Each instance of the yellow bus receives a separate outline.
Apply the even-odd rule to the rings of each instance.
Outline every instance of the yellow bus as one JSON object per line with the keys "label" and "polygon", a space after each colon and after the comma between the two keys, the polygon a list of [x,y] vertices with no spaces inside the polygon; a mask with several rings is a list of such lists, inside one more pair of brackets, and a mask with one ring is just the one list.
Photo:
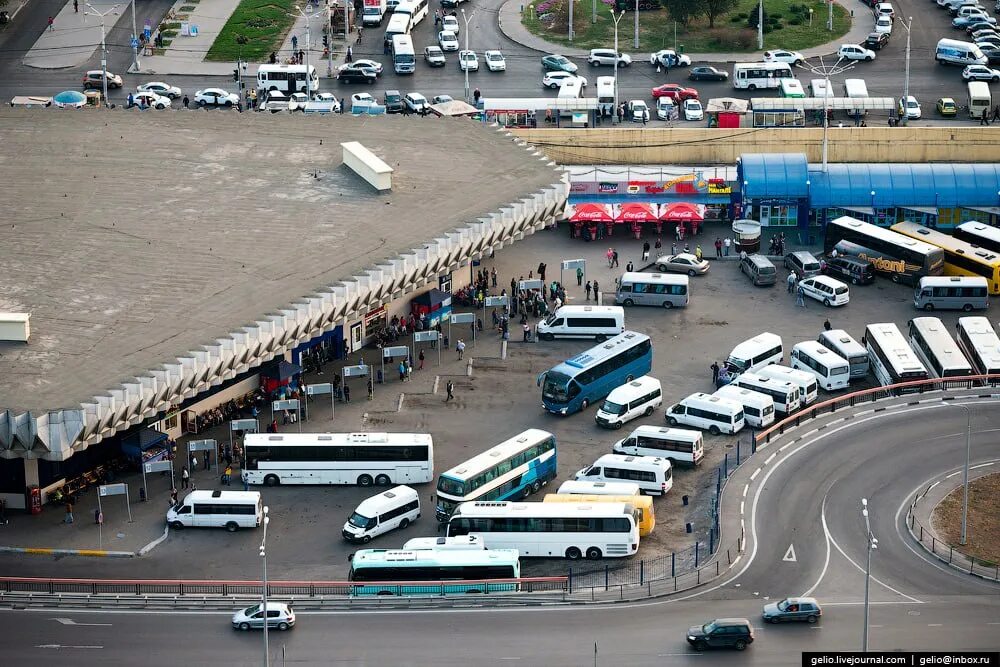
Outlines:
{"label": "yellow bus", "polygon": [[640,538],[650,534],[655,526],[655,514],[652,497],[643,495],[629,496],[562,494],[548,494],[544,496],[543,502],[565,502],[576,503],[597,502],[626,503],[633,506],[639,513],[638,522]]}
{"label": "yellow bus", "polygon": [[983,248],[913,222],[900,222],[891,226],[891,230],[911,238],[919,240],[942,249],[944,253],[944,275],[955,276],[982,276],[989,282],[989,294],[994,295],[1000,294],[1000,253]]}

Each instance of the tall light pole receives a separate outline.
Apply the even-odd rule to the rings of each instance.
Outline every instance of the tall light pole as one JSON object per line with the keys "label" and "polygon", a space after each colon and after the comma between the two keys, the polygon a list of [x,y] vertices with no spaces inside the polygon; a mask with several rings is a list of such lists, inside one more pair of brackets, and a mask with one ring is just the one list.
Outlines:
{"label": "tall light pole", "polygon": [[333,53],[332,42],[333,38],[332,17],[332,4],[334,0],[326,0],[326,30],[328,42],[327,45],[327,54],[328,64],[327,74],[328,78],[332,78],[333,74]]}
{"label": "tall light pole", "polygon": [[[465,25],[465,51],[469,52],[469,43],[470,31],[469,24],[476,12],[475,10],[467,16],[464,8],[462,8],[461,12]],[[470,101],[470,88],[468,62],[463,65],[464,73],[464,79],[465,99],[467,103]]]}
{"label": "tall light pole", "polygon": [[902,115],[902,124],[906,126],[908,119],[908,115],[905,105],[909,95],[910,59],[911,47],[910,49],[911,39],[911,31],[912,17],[908,17],[906,22],[901,24],[906,30],[907,35],[906,39],[905,56],[905,68],[903,96],[904,104],[904,112]]}
{"label": "tall light pole", "polygon": [[828,7],[828,20],[827,25],[828,31],[833,31],[833,0],[826,0]]}
{"label": "tall light pole", "polygon": [[294,8],[298,16],[304,19],[306,23],[306,40],[305,59],[306,73],[305,77],[306,81],[306,94],[308,99],[312,100],[312,90],[311,86],[312,82],[310,74],[310,56],[311,44],[310,25],[313,9],[312,3],[307,2],[304,11],[299,5],[295,5]]}
{"label": "tall light pole", "polygon": [[[638,49],[640,45],[639,40],[639,0],[635,0],[634,13],[634,48]],[[617,56],[617,47],[616,49],[616,58]]]}
{"label": "tall light pole", "polygon": [[764,48],[763,25],[763,0],[759,0],[758,9],[758,50],[762,50]]}
{"label": "tall light pole", "polygon": [[829,124],[828,103],[831,91],[830,76],[842,74],[854,68],[854,64],[841,65],[844,58],[840,57],[833,65],[825,65],[821,57],[818,65],[802,63],[798,66],[816,75],[823,76],[824,80],[823,115],[822,171],[826,172],[828,168],[828,132]]}
{"label": "tall light pole", "polygon": [[259,551],[263,566],[262,606],[263,618],[264,658],[264,667],[269,667],[268,623],[268,608],[267,604],[268,596],[268,586],[266,560],[266,545],[267,527],[269,523],[269,509],[266,505],[263,509],[263,536]]}
{"label": "tall light pole", "polygon": [[133,30],[132,34],[133,54],[133,62],[132,69],[135,73],[139,71],[138,48],[138,40],[136,16],[135,4],[135,0],[131,0],[132,26]]}
{"label": "tall light pole", "polygon": [[611,9],[611,16],[614,23],[614,48],[616,56],[616,65],[614,71],[614,106],[612,110],[612,124],[616,124],[617,114],[619,100],[618,75],[619,71],[617,55],[619,47],[618,34],[619,21],[624,17],[625,13],[624,8],[617,16],[613,6]]}
{"label": "tall light pole", "polygon": [[108,92],[107,59],[106,36],[105,17],[112,14],[117,15],[118,13],[119,5],[115,5],[102,13],[91,5],[88,2],[85,6],[85,16],[91,15],[100,17],[101,31],[101,48],[102,52],[101,61],[102,70],[104,107],[108,106]]}
{"label": "tall light pole", "polygon": [[864,625],[863,634],[862,651],[867,652],[869,640],[869,599],[872,551],[877,549],[878,541],[871,531],[868,507],[868,502],[866,498],[861,498],[861,513],[865,522],[867,546],[867,554],[865,574],[864,615]]}
{"label": "tall light pole", "polygon": [[967,405],[957,404],[955,405],[965,410],[967,418],[966,439],[966,457],[963,472],[963,505],[960,540],[960,545],[965,546],[967,542],[968,498],[969,500],[969,481],[971,450],[972,417],[970,408]]}
{"label": "tall light pole", "polygon": [[575,0],[569,0],[568,23],[568,41],[572,42],[574,37],[573,20],[573,15]]}

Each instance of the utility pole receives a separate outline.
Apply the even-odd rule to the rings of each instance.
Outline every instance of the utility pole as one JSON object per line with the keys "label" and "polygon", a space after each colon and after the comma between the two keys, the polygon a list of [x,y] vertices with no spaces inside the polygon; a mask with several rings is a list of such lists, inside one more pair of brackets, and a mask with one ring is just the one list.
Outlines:
{"label": "utility pole", "polygon": [[823,118],[822,170],[825,174],[828,169],[828,134],[829,124],[828,103],[831,91],[830,76],[842,74],[854,68],[853,64],[841,66],[842,58],[838,59],[833,65],[825,65],[820,57],[820,65],[813,65],[806,63],[801,63],[799,67],[824,78]]}
{"label": "utility pole", "polygon": [[762,50],[764,48],[763,27],[763,0],[759,0],[758,11],[758,50]]}
{"label": "utility pole", "polygon": [[911,48],[911,31],[912,17],[908,17],[906,22],[902,24],[907,33],[905,52],[905,68],[903,96],[904,104],[904,112],[902,115],[902,124],[906,125],[908,121],[908,114],[905,105],[909,95],[910,62]]}
{"label": "utility pole", "polygon": [[865,521],[867,550],[867,555],[865,573],[864,616],[864,623],[862,643],[862,651],[867,653],[869,641],[869,617],[870,605],[869,598],[871,571],[871,561],[872,551],[877,550],[878,541],[871,531],[867,499],[862,497],[861,502],[861,512]]}
{"label": "utility pole", "polygon": [[573,15],[575,0],[569,0],[568,23],[568,41],[572,42],[574,37],[573,22]]}
{"label": "utility pole", "polygon": [[268,610],[268,586],[266,560],[266,545],[267,527],[269,523],[269,509],[266,505],[263,509],[263,536],[258,555],[262,558],[263,572],[262,601],[263,603],[262,608],[264,620],[263,625],[264,651],[264,667],[269,667],[268,622],[267,624]]}
{"label": "utility pole", "polygon": [[963,505],[960,540],[960,545],[964,547],[967,543],[968,498],[969,500],[969,479],[971,452],[971,435],[972,431],[971,410],[967,405],[957,404],[955,405],[964,409],[967,417],[966,440],[966,457],[963,472]]}
{"label": "utility pole", "polygon": [[[634,22],[634,48],[638,49],[640,45],[639,38],[639,0],[635,0],[634,13],[635,11]],[[616,47],[616,58],[618,53]]]}
{"label": "utility pole", "polygon": [[332,53],[333,49],[332,44],[333,35],[332,16],[332,2],[335,0],[326,0],[326,30],[328,42],[327,45],[327,51],[328,65],[327,74],[328,78],[332,78],[333,74],[333,57]]}
{"label": "utility pole", "polygon": [[136,16],[135,4],[135,0],[131,0],[132,20],[132,26],[133,30],[132,34],[133,54],[132,72],[139,72],[138,46],[138,40]]}
{"label": "utility pole", "polygon": [[834,5],[833,0],[826,0],[828,7],[828,20],[827,25],[828,31],[833,31],[833,7]]}
{"label": "utility pole", "polygon": [[593,0],[592,5],[592,24],[596,24],[597,20],[597,0]]}
{"label": "utility pole", "polygon": [[308,1],[304,10],[298,5],[294,6],[298,16],[304,19],[306,23],[306,38],[305,61],[306,72],[305,76],[306,82],[306,94],[308,99],[312,100],[312,82],[310,64],[311,36],[310,31],[310,23],[313,9],[313,5]]}
{"label": "utility pole", "polygon": [[[619,71],[616,54],[616,64],[614,72],[614,106],[612,110],[612,124],[617,123],[617,115],[619,100],[618,73]],[[614,23],[614,50],[617,55],[619,47],[619,34],[618,30],[620,20],[624,17],[625,13],[623,8],[617,16],[613,7],[611,8],[611,16]]]}
{"label": "utility pole", "polygon": [[102,57],[101,61],[103,85],[103,103],[106,108],[108,105],[108,84],[106,34],[105,17],[112,14],[117,15],[118,13],[119,5],[115,5],[102,13],[91,5],[88,2],[85,6],[85,15],[93,15],[100,18],[101,28],[101,45]]}
{"label": "utility pole", "polygon": [[[475,9],[471,14],[467,15],[463,7],[461,11],[465,26],[465,51],[469,52],[469,45],[470,31],[469,24],[476,11]],[[463,66],[464,72],[464,79],[465,101],[470,104],[470,88],[468,63]],[[571,25],[572,27],[572,20],[570,20]],[[570,6],[572,9],[572,2]]]}

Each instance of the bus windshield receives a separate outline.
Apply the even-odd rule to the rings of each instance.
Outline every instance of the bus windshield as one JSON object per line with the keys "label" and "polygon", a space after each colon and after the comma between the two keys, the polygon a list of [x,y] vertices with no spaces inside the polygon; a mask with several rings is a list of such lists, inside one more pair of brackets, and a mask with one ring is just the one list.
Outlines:
{"label": "bus windshield", "polygon": [[414,55],[406,53],[395,54],[394,62],[404,64],[413,64],[415,61]]}
{"label": "bus windshield", "polygon": [[454,495],[462,496],[465,495],[465,486],[462,481],[450,479],[444,476],[440,476],[438,484],[438,491]]}
{"label": "bus windshield", "polygon": [[606,400],[601,409],[604,412],[613,415],[619,415],[624,414],[626,410],[624,405],[617,404],[609,400]]}
{"label": "bus windshield", "polygon": [[542,392],[544,397],[552,401],[564,402],[569,400],[568,387],[571,378],[565,374],[551,371],[546,374]]}
{"label": "bus windshield", "polygon": [[354,526],[363,529],[375,527],[377,519],[366,517],[356,512],[351,515],[349,519],[349,523]]}

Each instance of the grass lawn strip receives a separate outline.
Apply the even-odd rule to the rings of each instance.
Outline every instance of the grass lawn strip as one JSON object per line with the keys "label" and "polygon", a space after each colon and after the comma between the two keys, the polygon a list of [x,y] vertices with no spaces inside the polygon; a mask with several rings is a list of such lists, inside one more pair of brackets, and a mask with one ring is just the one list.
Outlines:
{"label": "grass lawn strip", "polygon": [[[295,2],[291,0],[243,0],[232,14],[222,29],[206,56],[207,61],[237,61],[241,56],[245,61],[266,61],[271,52],[277,51],[283,43],[289,30],[295,22],[295,18],[292,14]],[[242,34],[248,40],[241,48],[235,39]]]}
{"label": "grass lawn strip", "polygon": [[943,499],[933,512],[932,523],[935,531],[952,546],[964,553],[985,562],[994,564],[1000,562],[1000,472],[971,480],[969,489],[968,534],[967,546],[959,546],[961,531],[961,521],[963,497],[963,487],[959,486]]}

